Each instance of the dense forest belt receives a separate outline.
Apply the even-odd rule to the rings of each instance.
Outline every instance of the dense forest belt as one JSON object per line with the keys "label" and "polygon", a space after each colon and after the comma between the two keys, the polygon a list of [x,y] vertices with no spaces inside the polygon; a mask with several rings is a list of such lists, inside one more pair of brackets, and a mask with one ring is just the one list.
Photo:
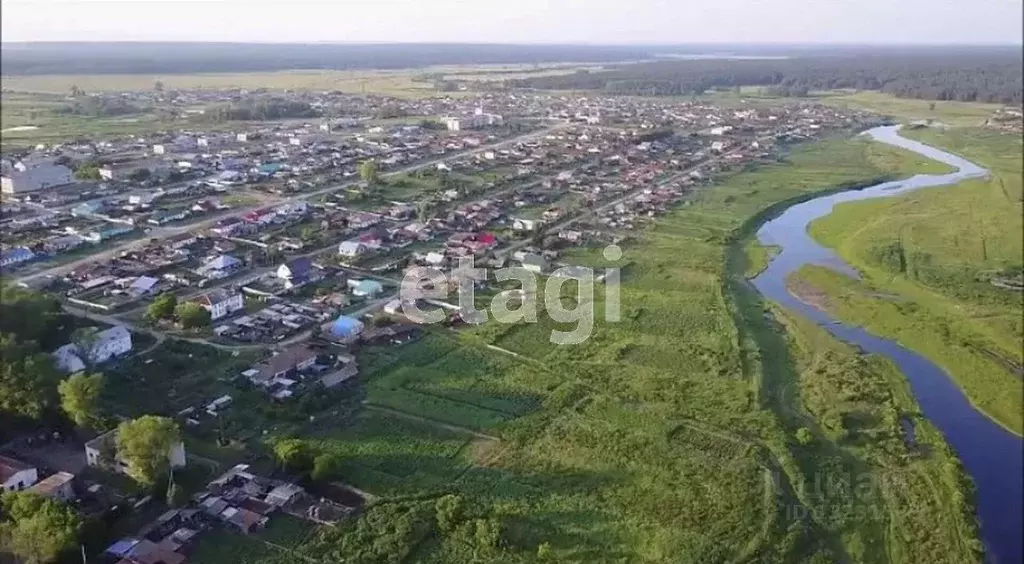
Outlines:
{"label": "dense forest belt", "polygon": [[991,102],[1018,104],[1022,103],[1022,55],[1018,48],[938,54],[927,52],[901,55],[823,56],[796,57],[789,59],[661,61],[628,65],[601,72],[582,71],[567,75],[535,77],[509,81],[511,86],[561,90],[599,90],[610,93],[640,95],[700,95],[711,89],[747,86],[767,86],[770,92],[782,96],[806,96],[811,91],[842,89],[875,90],[905,98]]}

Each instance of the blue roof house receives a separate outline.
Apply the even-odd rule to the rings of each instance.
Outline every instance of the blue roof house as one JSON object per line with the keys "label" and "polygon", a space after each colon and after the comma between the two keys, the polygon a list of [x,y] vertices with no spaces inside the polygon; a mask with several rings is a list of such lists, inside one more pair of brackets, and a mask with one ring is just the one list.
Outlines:
{"label": "blue roof house", "polygon": [[2,251],[4,252],[0,256],[0,265],[5,267],[24,262],[34,259],[36,255],[30,249],[23,247],[17,247]]}
{"label": "blue roof house", "polygon": [[329,325],[329,337],[333,340],[344,342],[349,342],[355,340],[363,330],[364,324],[357,319],[342,315]]}

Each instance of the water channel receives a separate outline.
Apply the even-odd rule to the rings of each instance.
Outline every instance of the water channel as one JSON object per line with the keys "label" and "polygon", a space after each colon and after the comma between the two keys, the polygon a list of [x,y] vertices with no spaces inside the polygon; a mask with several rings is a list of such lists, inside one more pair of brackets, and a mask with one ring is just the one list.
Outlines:
{"label": "water channel", "polygon": [[807,232],[809,222],[829,214],[836,203],[896,195],[917,189],[953,184],[963,180],[988,175],[986,170],[960,157],[899,135],[897,126],[883,126],[864,132],[876,141],[900,147],[957,168],[956,172],[940,175],[917,175],[905,180],[879,184],[860,190],[835,193],[792,206],[778,217],[762,226],[757,235],[762,244],[780,247],[780,252],[752,283],[763,296],[819,324],[839,339],[892,360],[906,377],[925,417],[941,431],[976,484],[978,513],[981,523],[981,534],[990,563],[1008,564],[1024,562],[1022,544],[1022,506],[1024,502],[1024,459],[1021,439],[976,410],[946,372],[930,361],[893,341],[875,336],[860,328],[839,323],[824,312],[795,298],[787,290],[785,277],[805,264],[822,265],[854,277],[859,275],[830,250],[816,243]]}

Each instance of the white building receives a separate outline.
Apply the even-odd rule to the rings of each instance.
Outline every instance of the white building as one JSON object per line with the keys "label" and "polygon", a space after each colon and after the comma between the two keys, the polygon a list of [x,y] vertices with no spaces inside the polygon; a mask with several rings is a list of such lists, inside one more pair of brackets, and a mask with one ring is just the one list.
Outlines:
{"label": "white building", "polygon": [[86,369],[86,366],[79,356],[77,346],[73,344],[67,344],[57,349],[52,354],[56,368],[66,373],[75,373]]}
{"label": "white building", "polygon": [[[109,465],[102,451],[116,452],[117,433],[115,429],[86,443],[85,448],[87,465],[94,467],[104,467]],[[169,449],[168,456],[171,468],[180,468],[187,465],[187,457],[184,445],[180,440]],[[118,455],[114,453],[113,470],[127,474],[128,464]]]}
{"label": "white building", "polygon": [[124,326],[115,326],[108,329],[93,333],[75,343],[71,343],[58,348],[52,355],[58,368],[66,372],[71,373],[86,369],[86,365],[83,359],[88,360],[91,365],[100,364],[110,359],[124,355],[132,350],[132,339],[130,331]]}
{"label": "white building", "polygon": [[196,298],[195,302],[211,313],[211,320],[217,320],[229,315],[244,308],[244,300],[242,294],[237,292],[233,293],[223,289],[217,289]]}
{"label": "white building", "polygon": [[40,164],[33,166],[27,166],[18,162],[9,173],[4,175],[0,181],[0,191],[7,194],[25,193],[72,184],[74,180],[72,171],[67,166],[50,164]]}
{"label": "white building", "polygon": [[5,456],[0,455],[0,491],[20,491],[30,487],[38,481],[38,474],[36,468],[19,460]]}
{"label": "white building", "polygon": [[365,245],[358,241],[344,241],[339,245],[338,252],[339,256],[351,258],[357,257],[365,253],[367,249]]}
{"label": "white building", "polygon": [[85,353],[91,362],[95,364],[103,363],[113,357],[124,355],[132,350],[132,339],[131,334],[127,328],[123,326],[115,326],[108,329],[101,331],[95,335],[95,339],[90,344],[88,349]]}

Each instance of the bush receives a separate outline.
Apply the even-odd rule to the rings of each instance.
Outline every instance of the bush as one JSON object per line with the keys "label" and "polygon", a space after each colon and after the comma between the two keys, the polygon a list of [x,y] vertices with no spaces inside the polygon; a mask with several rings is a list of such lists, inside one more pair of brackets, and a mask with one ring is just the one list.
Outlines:
{"label": "bush", "polygon": [[813,441],[813,436],[810,430],[805,427],[800,427],[796,432],[796,439],[799,444],[805,446],[810,445]]}

